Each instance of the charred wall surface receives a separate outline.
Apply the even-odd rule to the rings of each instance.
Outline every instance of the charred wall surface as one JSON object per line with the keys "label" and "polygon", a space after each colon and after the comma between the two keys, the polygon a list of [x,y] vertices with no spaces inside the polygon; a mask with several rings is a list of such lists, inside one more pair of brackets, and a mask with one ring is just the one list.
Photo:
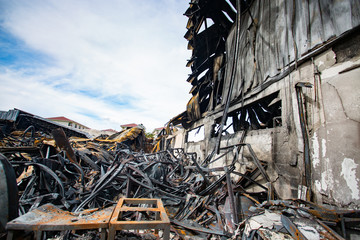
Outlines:
{"label": "charred wall surface", "polygon": [[[188,63],[192,70],[188,80],[192,85],[192,97],[187,106],[187,111],[181,114],[181,121],[186,129],[178,132],[174,144],[183,147],[189,152],[196,152],[199,159],[208,159],[211,155],[209,166],[223,166],[230,163],[236,154],[242,155],[235,167],[240,171],[252,168],[251,155],[248,149],[244,148],[238,153],[230,148],[241,142],[250,144],[259,159],[267,164],[267,171],[279,197],[284,198],[306,198],[317,202],[346,207],[360,208],[359,132],[360,108],[360,60],[359,45],[360,3],[352,0],[338,1],[210,1],[192,1],[185,15],[189,17],[187,37],[193,54]],[[199,136],[194,138],[183,137],[192,134]],[[256,191],[256,187],[248,190]]]}

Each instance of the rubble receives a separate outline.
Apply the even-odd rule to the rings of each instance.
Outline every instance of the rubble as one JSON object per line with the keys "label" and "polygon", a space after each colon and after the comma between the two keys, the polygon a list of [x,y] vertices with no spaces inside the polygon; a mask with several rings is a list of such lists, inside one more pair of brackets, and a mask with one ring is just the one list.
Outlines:
{"label": "rubble", "polygon": [[[149,225],[150,231],[118,231],[114,235],[110,219],[104,212],[111,212],[124,199],[161,199],[169,218],[171,239],[354,239],[359,236],[360,209],[359,178],[359,107],[359,46],[360,34],[359,2],[354,0],[336,1],[262,1],[238,0],[220,1],[192,0],[184,15],[188,17],[186,37],[192,55],[187,65],[192,71],[187,80],[192,86],[190,99],[185,111],[171,119],[157,137],[153,148],[144,136],[141,126],[125,130],[111,136],[102,136],[92,139],[80,131],[58,125],[18,109],[0,113],[0,158],[6,172],[15,170],[17,188],[7,187],[12,214],[8,216],[8,230],[20,229],[31,230],[16,223],[23,217],[47,209],[51,209],[70,221],[69,226],[73,226],[89,213],[106,217],[107,224],[95,226],[104,229],[59,229],[64,225],[54,224],[52,229],[47,229],[44,238],[63,239],[96,239],[108,237],[118,239],[151,239],[158,236],[166,239],[167,230],[158,231]],[[146,211],[134,211],[123,216],[123,221],[129,221],[157,219]],[[188,139],[190,133],[201,133],[199,139]],[[18,206],[19,220],[12,211]],[[32,237],[31,232],[18,234]],[[181,124],[182,128],[176,134],[176,127]],[[2,230],[6,227],[2,218]],[[34,227],[36,237],[41,238]],[[43,222],[33,223],[39,227]],[[137,208],[153,207],[141,205]],[[62,232],[48,232],[55,229]]]}
{"label": "rubble", "polygon": [[[342,239],[341,235],[345,236],[346,232],[358,230],[360,212],[353,210],[331,210],[303,200],[275,200],[277,196],[266,173],[266,163],[259,160],[249,144],[241,143],[221,150],[230,149],[239,153],[241,148],[248,148],[252,155],[253,167],[244,173],[237,172],[234,167],[238,160],[236,156],[228,166],[209,169],[209,162],[216,161],[215,155],[200,161],[195,153],[185,153],[183,149],[169,149],[153,153],[132,150],[133,139],[141,135],[138,130],[124,132],[104,139],[92,139],[72,137],[68,139],[62,129],[53,129],[51,137],[40,131],[14,131],[9,134],[4,134],[0,141],[0,152],[8,159],[15,171],[19,195],[19,204],[18,209],[20,217],[8,223],[8,229],[19,229],[37,231],[46,231],[46,238],[55,237],[63,239],[79,239],[83,234],[90,239],[104,238],[105,230],[98,232],[99,228],[108,229],[100,220],[108,217],[119,200],[124,198],[147,199],[161,199],[171,222],[171,239],[272,239],[291,239],[291,236],[298,239]],[[85,212],[95,213],[97,217],[92,217],[96,229],[92,231],[88,221],[86,232],[80,223],[87,222],[75,216],[85,216]],[[133,234],[129,239],[146,239],[145,235],[121,231],[117,231],[117,238]],[[23,218],[32,213],[34,223],[30,229],[25,223]],[[258,186],[258,191],[248,191],[253,186]],[[68,230],[70,229],[78,231],[50,232],[56,230]],[[139,213],[134,213],[135,219],[139,219]],[[47,217],[46,223],[40,216]],[[46,212],[51,215],[44,215],[40,212]]]}

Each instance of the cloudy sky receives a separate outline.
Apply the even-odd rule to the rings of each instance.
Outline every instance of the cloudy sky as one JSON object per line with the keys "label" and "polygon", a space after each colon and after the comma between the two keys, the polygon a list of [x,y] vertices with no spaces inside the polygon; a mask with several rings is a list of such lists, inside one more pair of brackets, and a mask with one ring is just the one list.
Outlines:
{"label": "cloudy sky", "polygon": [[187,48],[187,42],[183,37],[187,20],[183,14],[189,6],[187,0],[33,0],[0,0],[0,110],[5,111],[16,108],[44,117],[64,116],[95,129],[103,129],[112,128],[120,131],[120,124],[133,123],[143,123],[148,131],[162,126],[173,117],[185,110],[189,95],[190,85],[185,81],[191,70],[185,67],[186,61],[192,54]]}

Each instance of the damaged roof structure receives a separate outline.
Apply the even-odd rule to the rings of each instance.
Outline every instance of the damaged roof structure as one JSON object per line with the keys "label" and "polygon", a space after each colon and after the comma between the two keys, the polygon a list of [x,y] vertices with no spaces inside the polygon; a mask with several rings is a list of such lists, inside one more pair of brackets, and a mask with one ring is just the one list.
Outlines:
{"label": "damaged roof structure", "polygon": [[12,130],[26,130],[29,126],[33,127],[27,131],[41,131],[45,133],[50,134],[52,129],[61,127],[68,136],[72,136],[86,138],[91,138],[87,133],[77,129],[72,128],[48,119],[37,116],[19,109],[15,109],[7,111],[0,111],[0,119],[1,133],[9,134]]}
{"label": "damaged roof structure", "polygon": [[[10,182],[12,176],[14,188],[7,188],[9,200],[19,196],[19,204],[8,209],[9,217],[1,222],[9,239],[25,236],[41,239],[55,237],[62,239],[152,239],[157,238],[170,239],[354,239],[359,236],[360,202],[359,133],[360,125],[360,2],[355,0],[319,1],[191,0],[185,15],[188,19],[185,36],[192,54],[186,65],[193,71],[187,80],[191,85],[191,97],[185,111],[171,119],[160,132],[152,153],[145,152],[142,129],[131,128],[106,138],[65,138],[72,136],[70,132],[52,129],[49,139],[41,138],[41,132],[50,132],[38,122],[36,117],[21,112],[21,116],[29,118],[19,132],[9,126],[21,127],[11,112],[1,114],[3,128],[8,129],[1,137],[0,160]],[[22,147],[32,145],[31,150]],[[29,126],[35,134],[30,134]]]}

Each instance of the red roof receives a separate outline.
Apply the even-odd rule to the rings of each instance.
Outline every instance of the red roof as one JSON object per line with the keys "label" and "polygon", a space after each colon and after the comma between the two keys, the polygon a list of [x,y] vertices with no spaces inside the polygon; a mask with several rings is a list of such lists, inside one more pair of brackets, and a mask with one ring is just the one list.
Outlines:
{"label": "red roof", "polygon": [[88,129],[90,128],[73,120],[67,118],[63,116],[58,116],[60,117],[56,117],[46,118],[46,119],[54,121],[59,121],[72,122],[82,126]]}
{"label": "red roof", "polygon": [[119,125],[124,128],[127,127],[135,127],[139,124],[131,123],[132,124]]}
{"label": "red roof", "polygon": [[46,118],[46,119],[58,121],[63,121],[74,122],[76,122],[63,116],[58,117]]}
{"label": "red roof", "polygon": [[100,130],[103,131],[116,132],[118,132],[116,130],[112,129],[106,129],[104,130]]}

